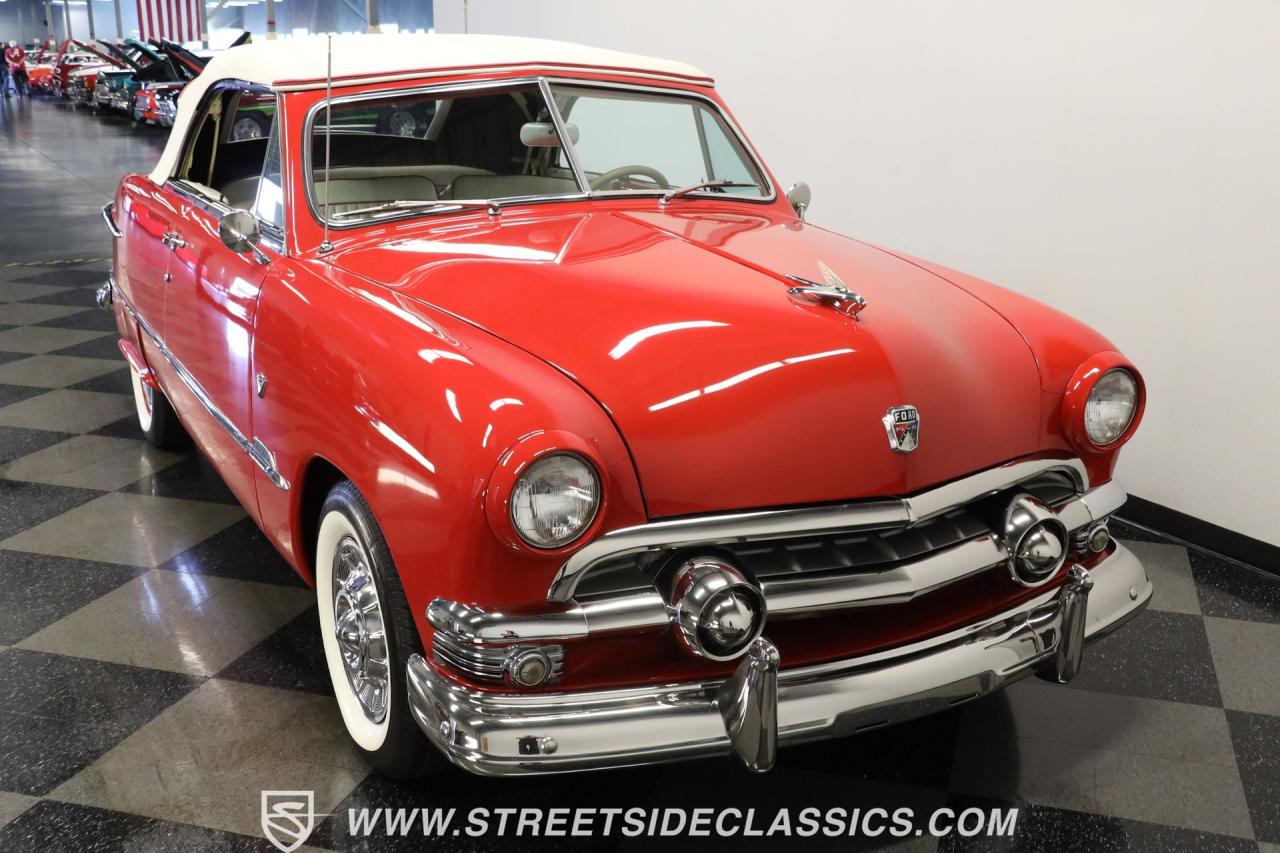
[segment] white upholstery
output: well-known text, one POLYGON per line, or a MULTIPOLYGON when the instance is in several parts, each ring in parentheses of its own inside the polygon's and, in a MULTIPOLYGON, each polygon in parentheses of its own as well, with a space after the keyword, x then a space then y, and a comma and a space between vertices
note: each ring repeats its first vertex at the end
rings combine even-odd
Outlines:
POLYGON ((348 167, 331 170, 327 184, 322 170, 315 171, 313 178, 317 203, 323 207, 330 201, 328 209, 332 214, 397 200, 435 200, 439 198, 436 185, 421 167, 348 167))
POLYGON ((462 175, 454 180, 449 196, 454 199, 486 199, 517 196, 565 194, 577 192, 576 182, 567 178, 527 175, 462 175))

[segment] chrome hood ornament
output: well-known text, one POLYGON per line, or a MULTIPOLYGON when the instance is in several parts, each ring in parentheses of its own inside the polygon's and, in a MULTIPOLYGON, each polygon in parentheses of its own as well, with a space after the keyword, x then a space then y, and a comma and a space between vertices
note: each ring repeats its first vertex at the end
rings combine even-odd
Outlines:
POLYGON ((797 283, 797 286, 791 287, 788 292, 792 295, 805 295, 832 301, 837 308, 852 317, 856 317, 867 305, 866 299, 846 286, 842 279, 820 259, 817 263, 825 283, 822 283, 792 274, 784 274, 785 278, 797 283))

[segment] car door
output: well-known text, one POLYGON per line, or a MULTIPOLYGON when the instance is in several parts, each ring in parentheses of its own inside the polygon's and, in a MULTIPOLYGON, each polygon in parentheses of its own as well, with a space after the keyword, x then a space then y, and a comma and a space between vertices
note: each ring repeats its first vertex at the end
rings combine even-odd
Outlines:
MULTIPOLYGON (((232 211, 243 190, 233 200, 222 192, 233 193, 233 185, 253 184, 260 177, 267 139, 253 140, 251 145, 228 141, 239 91, 231 89, 215 92, 208 112, 197 119, 195 144, 213 140, 212 155, 206 160, 199 151, 183 160, 177 176, 166 184, 165 192, 178 211, 164 310, 164 338, 182 386, 178 393, 186 397, 177 410, 197 414, 183 420, 241 503, 257 517, 255 477, 257 447, 253 444, 252 401, 255 387, 252 369, 253 334, 260 289, 274 255, 262 251, 239 254, 226 246, 219 236, 219 220, 232 211)), ((252 206, 252 194, 242 206, 252 206)))
POLYGON ((140 318, 150 328, 158 334, 163 325, 165 296, 172 253, 170 245, 179 211, 170 195, 145 178, 136 178, 125 181, 119 207, 108 213, 121 235, 121 244, 116 255, 119 262, 117 283, 140 318))

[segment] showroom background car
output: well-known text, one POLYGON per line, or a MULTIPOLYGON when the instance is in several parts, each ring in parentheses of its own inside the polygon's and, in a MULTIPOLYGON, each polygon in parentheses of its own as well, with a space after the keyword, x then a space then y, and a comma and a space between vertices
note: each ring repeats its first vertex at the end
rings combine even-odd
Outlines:
POLYGON ((114 308, 144 433, 162 447, 193 439, 286 559, 316 588, 329 673, 348 733, 378 770, 412 776, 447 758, 477 773, 506 774, 626 765, 733 751, 751 770, 772 767, 778 743, 841 735, 953 706, 1031 673, 1066 682, 1081 666, 1085 644, 1137 614, 1152 595, 1144 569, 1105 527, 1126 496, 1111 477, 1117 453, 1142 420, 1142 376, 1105 338, 1054 310, 966 275, 839 236, 802 221, 808 188, 781 193, 703 72, 689 65, 560 43, 493 37, 384 37, 375 52, 360 38, 235 48, 216 58, 183 92, 169 145, 151 174, 126 176, 103 215, 116 238, 114 274, 98 299, 114 308), (266 137, 234 139, 239 109, 276 101, 266 137), (408 135, 377 118, 430 104, 408 135))

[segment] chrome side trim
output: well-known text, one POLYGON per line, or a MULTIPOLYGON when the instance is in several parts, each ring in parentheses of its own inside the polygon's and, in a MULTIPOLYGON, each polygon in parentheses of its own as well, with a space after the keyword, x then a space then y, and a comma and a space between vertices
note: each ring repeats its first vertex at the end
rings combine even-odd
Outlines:
POLYGON ((577 551, 563 564, 547 592, 548 601, 570 601, 585 571, 600 560, 654 549, 719 544, 808 535, 819 532, 842 532, 911 526, 963 504, 1000 492, 1032 477, 1051 470, 1060 470, 1072 475, 1080 492, 1088 489, 1088 473, 1079 459, 1019 461, 996 467, 910 497, 815 508, 759 511, 656 522, 608 532, 577 551))
POLYGON ((274 454, 257 438, 250 440, 221 410, 198 381, 167 347, 162 339, 140 314, 115 284, 112 277, 111 283, 115 292, 119 294, 122 305, 173 368, 177 375, 210 415, 263 472, 272 483, 282 490, 288 490, 291 486, 276 467, 274 454))
MULTIPOLYGON (((777 672, 776 740, 783 744, 843 735, 904 721, 972 700, 1038 671, 1056 676, 1058 663, 1078 660, 1081 642, 1099 637, 1138 614, 1150 600, 1153 589, 1138 559, 1122 546, 1089 572, 1095 584, 1089 596, 1067 601, 1074 590, 1054 590, 996 616, 934 638, 871 655, 777 672), (1087 600, 1087 614, 1082 631, 1074 620, 1087 600)), ((730 753, 736 744, 726 724, 743 717, 723 713, 728 703, 717 693, 734 680, 691 682, 577 692, 500 693, 466 687, 443 675, 421 656, 412 655, 406 668, 411 713, 426 735, 457 765, 483 775, 517 775, 635 765, 730 753), (529 749, 526 743, 555 742, 555 751, 529 749)), ((766 758, 772 744, 759 741, 755 755, 766 758)), ((751 753, 749 737, 736 745, 738 751, 751 753)))
POLYGON ((114 202, 109 202, 101 208, 102 217, 113 238, 120 238, 124 235, 114 221, 114 202))
POLYGON ((434 599, 427 607, 427 620, 436 631, 447 633, 456 640, 469 644, 504 643, 523 641, 572 640, 606 631, 619 630, 667 629, 670 621, 663 598, 655 591, 649 591, 598 603, 581 604, 560 612, 522 616, 484 610, 478 607, 441 598, 434 599))

